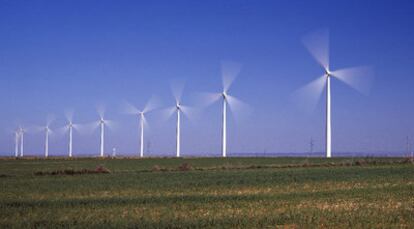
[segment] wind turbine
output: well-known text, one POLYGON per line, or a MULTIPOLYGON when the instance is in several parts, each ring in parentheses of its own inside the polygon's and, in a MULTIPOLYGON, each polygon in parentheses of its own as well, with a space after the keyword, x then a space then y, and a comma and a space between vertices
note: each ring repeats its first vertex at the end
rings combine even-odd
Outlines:
POLYGON ((104 119, 104 113, 105 113, 103 108, 99 108, 98 111, 100 118, 96 123, 95 121, 95 128, 98 127, 100 128, 100 157, 104 157, 105 137, 105 127, 109 127, 110 126, 112 122, 109 120, 104 119))
POLYGON ((20 135, 19 130, 17 130, 14 132, 15 138, 15 157, 18 157, 19 155, 19 141, 20 135))
POLYGON ((183 114, 188 118, 190 118, 190 113, 192 112, 192 108, 182 105, 181 100, 182 93, 184 88, 184 84, 183 83, 177 84, 177 82, 171 86, 172 92, 175 99, 175 105, 171 107, 167 108, 167 118, 170 118, 175 112, 176 114, 176 157, 180 157, 181 155, 181 115, 183 114))
POLYGON ((46 124, 45 126, 35 127, 34 126, 34 131, 38 132, 43 131, 44 131, 45 135, 44 154, 45 158, 47 158, 49 155, 49 137, 52 132, 51 128, 50 130, 50 125, 53 119, 53 116, 49 115, 47 119, 46 124))
POLYGON ((139 127, 140 137, 139 141, 140 143, 139 154, 141 158, 144 157, 144 127, 147 126, 147 122, 145 116, 148 112, 150 112, 156 108, 155 99, 153 96, 147 103, 144 108, 145 109, 139 110, 134 106, 129 103, 126 103, 127 107, 126 109, 128 114, 138 115, 137 116, 139 120, 139 127))
POLYGON ((49 125, 48 125, 44 128, 45 134, 45 157, 46 159, 49 155, 49 135, 51 132, 51 128, 50 130, 49 125))
POLYGON ((20 144, 20 156, 23 157, 24 155, 24 134, 25 130, 21 127, 19 128, 20 144))
POLYGON ((72 111, 70 112, 66 112, 67 125, 63 127, 63 131, 64 133, 68 132, 68 155, 70 158, 73 157, 73 130, 78 128, 78 125, 73 123, 73 113, 72 111))
POLYGON ((305 46, 318 63, 320 64, 324 71, 323 75, 302 88, 303 92, 309 91, 314 94, 310 97, 316 98, 316 103, 319 98, 325 86, 326 86, 326 143, 326 157, 331 159, 332 153, 331 139, 332 135, 331 118, 331 78, 333 77, 342 81, 358 91, 362 93, 366 93, 369 91, 370 83, 370 76, 372 75, 371 68, 366 66, 348 68, 332 71, 329 66, 329 35, 327 30, 318 31, 309 35, 302 40, 305 46))
POLYGON ((222 62, 221 70, 222 72, 222 81, 223 89, 221 93, 208 93, 208 97, 207 105, 212 104, 221 99, 222 99, 222 145, 221 149, 222 153, 222 157, 227 157, 227 109, 228 105, 233 110, 238 106, 244 106, 244 103, 238 99, 228 94, 230 88, 235 79, 241 71, 241 64, 234 62, 222 62))

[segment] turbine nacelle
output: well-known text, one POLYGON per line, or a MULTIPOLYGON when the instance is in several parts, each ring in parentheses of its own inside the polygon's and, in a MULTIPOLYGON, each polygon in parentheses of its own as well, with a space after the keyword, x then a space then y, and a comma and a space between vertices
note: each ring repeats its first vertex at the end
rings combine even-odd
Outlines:
POLYGON ((332 74, 329 70, 329 68, 328 70, 326 67, 325 72, 326 77, 328 77, 332 76, 332 74))
POLYGON ((225 91, 223 91, 222 94, 223 99, 225 99, 226 100, 228 96, 227 92, 225 91))

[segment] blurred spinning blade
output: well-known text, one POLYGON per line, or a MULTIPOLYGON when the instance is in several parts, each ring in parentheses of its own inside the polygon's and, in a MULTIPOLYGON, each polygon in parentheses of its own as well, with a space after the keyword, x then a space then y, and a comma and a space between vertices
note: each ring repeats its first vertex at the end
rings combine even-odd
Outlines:
POLYGON ((325 70, 329 70, 329 31, 326 29, 322 30, 319 30, 307 35, 302 40, 302 41, 304 45, 315 59, 325 70))
POLYGON ((292 98, 293 99, 295 103, 297 103, 299 107, 304 109, 307 112, 313 112, 316 107, 324 89, 326 84, 326 75, 322 75, 296 91, 293 93, 292 98))
POLYGON ((373 68, 368 66, 362 66, 358 67, 354 67, 337 70, 332 72, 331 75, 340 80, 348 85, 362 94, 367 95, 369 94, 374 76, 373 68))

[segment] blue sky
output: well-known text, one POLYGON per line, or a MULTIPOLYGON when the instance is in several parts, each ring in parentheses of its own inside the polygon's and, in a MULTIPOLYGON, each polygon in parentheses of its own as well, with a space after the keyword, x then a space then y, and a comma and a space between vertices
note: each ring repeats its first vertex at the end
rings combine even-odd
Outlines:
MULTIPOLYGON (((321 28, 328 28, 330 32, 330 49, 331 65, 333 69, 370 64, 375 70, 375 79, 369 96, 362 95, 336 79, 332 83, 333 152, 405 152, 406 135, 414 141, 414 93, 412 89, 414 72, 414 5, 409 1, 145 1, 12 1, 0 0, 0 7, 0 117, 0 151, 2 155, 11 155, 14 149, 12 130, 19 125, 29 126, 45 124, 47 115, 52 114, 56 117, 51 128, 59 128, 65 124, 64 110, 74 109, 74 122, 87 123, 97 119, 96 105, 105 104, 107 118, 116 121, 116 127, 107 133, 107 153, 115 146, 119 153, 134 154, 138 148, 138 123, 135 117, 122 114, 122 104, 125 100, 142 107, 152 95, 157 95, 164 107, 175 104, 169 85, 175 79, 182 79, 187 83, 183 95, 183 103, 197 106, 196 93, 221 91, 220 61, 233 60, 242 64, 242 70, 229 92, 251 106, 251 114, 240 119, 229 116, 229 153, 258 152, 305 152, 309 150, 309 141, 311 137, 315 140, 315 151, 322 151, 324 144, 324 105, 322 97, 313 113, 304 112, 291 102, 292 93, 321 74, 322 70, 303 45, 301 39, 308 33, 321 28)), ((182 155, 220 154, 220 141, 221 107, 218 103, 201 111, 196 120, 183 120, 182 155)), ((152 154, 175 154, 175 132, 174 119, 161 121, 159 110, 148 115, 149 131, 145 134, 152 154)), ((74 148, 75 154, 98 154, 99 145, 98 132, 91 134, 75 133, 74 148)), ((42 155, 43 150, 43 133, 28 133, 25 137, 26 153, 42 155)), ((66 136, 57 133, 52 136, 50 150, 52 155, 66 154, 66 136)))

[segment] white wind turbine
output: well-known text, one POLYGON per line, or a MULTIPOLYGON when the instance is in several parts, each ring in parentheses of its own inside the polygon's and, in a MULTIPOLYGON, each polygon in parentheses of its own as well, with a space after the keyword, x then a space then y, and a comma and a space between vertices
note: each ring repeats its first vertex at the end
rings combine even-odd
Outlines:
POLYGON ((221 93, 208 93, 207 104, 205 105, 210 105, 217 101, 221 98, 222 100, 222 150, 221 148, 222 153, 222 157, 227 157, 227 105, 234 111, 235 107, 246 106, 243 102, 236 98, 228 94, 230 87, 241 70, 241 65, 235 62, 222 62, 221 70, 222 72, 222 79, 223 89, 221 93))
POLYGON ((302 40, 305 46, 318 63, 324 68, 324 74, 301 89, 300 92, 305 93, 307 97, 312 99, 315 101, 310 101, 310 106, 316 105, 317 101, 322 93, 322 92, 326 84, 326 146, 325 144, 326 152, 326 157, 329 158, 332 156, 331 136, 331 79, 333 77, 340 80, 355 89, 364 94, 369 91, 370 81, 372 74, 372 69, 366 66, 349 68, 331 71, 329 67, 329 35, 327 30, 318 31, 309 35, 302 40))
POLYGON ((94 122, 94 126, 95 128, 98 127, 100 128, 100 157, 104 157, 104 153, 105 149, 104 150, 105 144, 105 127, 109 127, 112 125, 112 121, 104 119, 104 109, 98 109, 98 111, 100 118, 97 122, 94 122))
POLYGON ((79 127, 79 125, 73 123, 73 112, 68 112, 64 115, 66 115, 67 123, 68 124, 63 127, 63 132, 66 133, 67 131, 68 135, 68 155, 69 157, 73 157, 73 131, 79 127))
POLYGON ((138 109, 134 106, 129 103, 126 103, 126 113, 130 114, 135 115, 138 117, 139 121, 139 127, 140 137, 139 141, 140 143, 139 154, 141 158, 144 157, 144 127, 148 125, 145 116, 147 113, 152 111, 156 108, 156 104, 153 96, 147 103, 144 108, 145 109, 140 110, 138 109))
POLYGON ((19 155, 19 146, 20 134, 19 129, 14 131, 15 139, 15 157, 18 157, 19 155))
POLYGON ((35 127, 35 131, 37 132, 40 131, 44 131, 45 135, 44 151, 44 155, 46 159, 49 155, 49 137, 52 132, 51 128, 50 130, 50 125, 52 121, 52 117, 50 115, 48 118, 45 126, 37 127, 35 127))
POLYGON ((180 157, 181 155, 181 114, 183 114, 188 118, 190 117, 191 112, 193 112, 192 108, 182 105, 181 100, 182 93, 184 88, 184 84, 173 84, 172 86, 172 90, 175 100, 175 105, 166 109, 167 113, 167 117, 170 118, 175 112, 176 114, 176 157, 180 157))
POLYGON ((50 130, 49 125, 48 125, 44 128, 45 134, 45 157, 47 158, 49 155, 49 135, 51 132, 51 128, 50 130))
POLYGON ((24 130, 21 126, 18 131, 19 132, 20 140, 20 157, 23 157, 24 155, 24 138, 25 128, 24 130))

